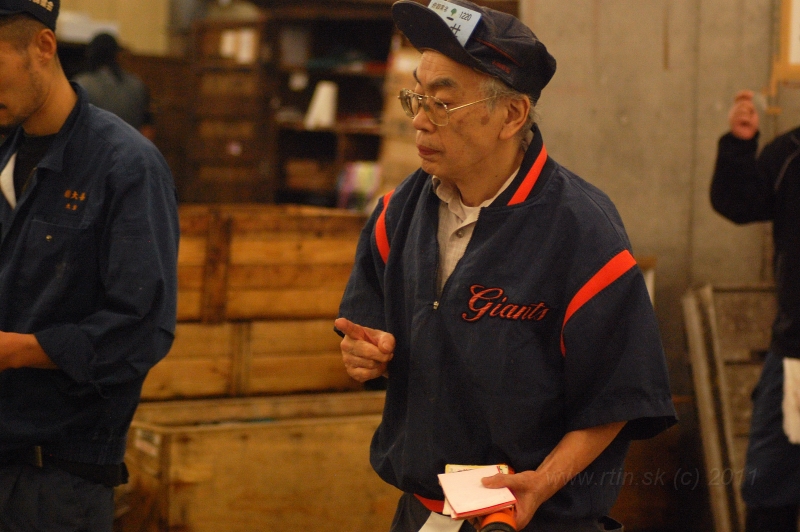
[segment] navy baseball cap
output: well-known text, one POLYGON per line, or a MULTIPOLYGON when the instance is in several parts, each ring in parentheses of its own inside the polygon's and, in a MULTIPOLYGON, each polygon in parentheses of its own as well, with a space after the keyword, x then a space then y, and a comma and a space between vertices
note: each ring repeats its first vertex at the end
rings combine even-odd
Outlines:
POLYGON ((0 16, 6 16, 24 13, 31 15, 53 31, 55 31, 60 4, 60 0, 0 0, 0 16))
POLYGON ((420 50, 429 49, 436 51, 458 62, 500 79, 515 90, 528 95, 536 102, 556 71, 556 60, 530 29, 514 16, 475 4, 466 0, 431 0, 428 7, 412 0, 399 0, 392 5, 392 16, 397 27, 408 39, 414 47, 420 50))

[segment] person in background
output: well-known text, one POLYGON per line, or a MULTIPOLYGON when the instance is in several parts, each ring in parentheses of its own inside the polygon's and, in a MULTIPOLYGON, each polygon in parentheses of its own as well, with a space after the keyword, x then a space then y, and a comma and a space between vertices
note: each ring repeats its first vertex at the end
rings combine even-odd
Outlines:
POLYGON ((119 44, 113 35, 102 33, 95 36, 88 45, 85 54, 85 70, 72 79, 85 88, 89 96, 90 103, 116 114, 139 131, 152 141, 155 135, 150 108, 149 90, 141 79, 135 75, 122 69, 118 61, 119 44))
POLYGON ((0 127, 9 133, 0 148, 0 526, 2 532, 41 531, 111 532, 114 513, 114 487, 128 480, 123 459, 128 431, 148 370, 166 355, 173 342, 176 321, 179 226, 175 188, 169 168, 156 147, 117 116, 89 104, 85 90, 69 82, 58 59, 55 31, 60 1, 0 0, 0 127))
POLYGON ((797 532, 800 495, 800 326, 800 128, 782 134, 770 142, 758 153, 759 117, 753 102, 753 91, 741 91, 735 97, 729 116, 730 131, 720 138, 715 169, 710 189, 711 204, 718 213, 738 224, 761 221, 773 221, 774 273, 777 292, 778 310, 772 329, 771 345, 757 385, 753 392, 753 411, 741 493, 746 506, 746 532, 797 532))
POLYGON ((526 532, 623 530, 608 514, 622 486, 612 473, 621 471, 630 440, 655 436, 676 422, 657 321, 642 274, 635 261, 621 220, 609 197, 550 158, 535 120, 534 107, 556 68, 555 60, 532 32, 515 17, 462 0, 434 1, 427 7, 410 0, 393 3, 392 12, 397 27, 423 55, 415 73, 416 86, 400 92, 400 103, 413 122, 421 168, 382 198, 361 234, 354 266, 335 322, 345 367, 361 383, 386 375, 387 389, 382 421, 371 442, 371 465, 384 480, 402 490, 391 532, 470 531, 473 524, 443 515, 443 493, 437 478, 447 464, 485 465, 505 463, 516 473, 483 478, 487 488, 508 487, 516 495, 515 525, 526 532))

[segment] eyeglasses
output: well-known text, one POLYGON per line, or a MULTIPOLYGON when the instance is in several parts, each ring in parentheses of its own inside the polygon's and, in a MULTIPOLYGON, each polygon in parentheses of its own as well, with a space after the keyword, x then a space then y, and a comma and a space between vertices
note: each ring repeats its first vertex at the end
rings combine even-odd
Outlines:
POLYGON ((439 99, 433 96, 418 94, 408 89, 402 89, 399 94, 398 98, 406 115, 411 118, 416 117, 419 112, 420 108, 422 108, 430 121, 437 126, 446 126, 449 122, 449 115, 457 110, 495 98, 493 97, 486 98, 456 107, 450 108, 439 99))

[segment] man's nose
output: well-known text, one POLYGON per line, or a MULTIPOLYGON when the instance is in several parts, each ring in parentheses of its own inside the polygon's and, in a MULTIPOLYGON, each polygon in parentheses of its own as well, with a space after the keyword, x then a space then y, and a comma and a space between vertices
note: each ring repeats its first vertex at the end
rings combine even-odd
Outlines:
POLYGON ((420 107, 419 111, 413 119, 412 124, 415 129, 422 131, 430 131, 437 127, 435 124, 433 124, 422 107, 420 107))

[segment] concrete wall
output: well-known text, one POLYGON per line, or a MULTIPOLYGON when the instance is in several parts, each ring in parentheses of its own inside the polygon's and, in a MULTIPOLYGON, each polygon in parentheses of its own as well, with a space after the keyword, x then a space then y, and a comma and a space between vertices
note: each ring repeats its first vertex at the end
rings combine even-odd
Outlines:
POLYGON ((164 55, 169 51, 169 34, 170 0, 61 0, 61 9, 88 14, 92 20, 101 21, 111 21, 119 24, 120 33, 119 37, 120 43, 132 52, 141 54, 164 55))
MULTIPOLYGON (((727 114, 732 97, 741 87, 760 91, 768 86, 779 0, 521 0, 521 16, 558 60, 558 70, 540 101, 541 126, 548 150, 555 159, 605 191, 616 204, 625 223, 637 256, 656 256, 656 305, 676 394, 692 394, 680 298, 689 287, 705 283, 756 283, 764 277, 765 225, 738 227, 717 215, 709 206, 708 191, 719 136, 727 130, 727 114)), ((776 120, 765 119, 764 137, 772 136, 776 120)))

